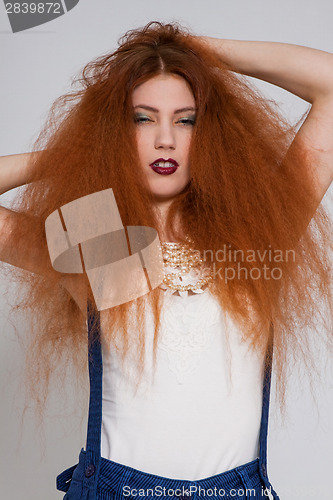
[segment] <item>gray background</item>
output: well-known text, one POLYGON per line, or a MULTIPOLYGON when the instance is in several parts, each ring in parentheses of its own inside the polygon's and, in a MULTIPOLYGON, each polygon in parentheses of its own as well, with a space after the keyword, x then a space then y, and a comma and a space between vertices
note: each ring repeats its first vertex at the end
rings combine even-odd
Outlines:
MULTIPOLYGON (((281 0, 277 1, 257 0, 189 0, 161 2, 150 0, 136 0, 124 1, 101 0, 95 1, 81 0, 73 10, 51 22, 24 32, 13 34, 2 3, 0 7, 0 42, 1 84, 0 114, 1 120, 0 155, 29 151, 53 100, 69 88, 70 80, 89 60, 116 48, 116 39, 129 29, 141 26, 152 20, 169 21, 176 20, 200 34, 233 39, 278 41, 306 45, 333 53, 333 3, 329 0, 281 0)), ((54 393, 49 404, 43 455, 31 415, 25 415, 25 424, 20 442, 18 415, 22 407, 22 398, 18 391, 17 372, 22 362, 22 354, 8 318, 8 308, 4 294, 4 284, 0 284, 0 363, 1 393, 0 436, 1 440, 0 465, 0 495, 7 500, 61 499, 63 494, 55 490, 55 476, 64 469, 76 463, 80 449, 85 446, 86 419, 81 420, 74 396, 77 392, 68 384, 69 400, 64 417, 61 408, 62 396, 54 393)), ((324 365, 319 355, 318 362, 323 381, 315 385, 316 401, 311 398, 307 385, 295 368, 291 383, 292 390, 288 399, 288 416, 283 424, 277 414, 273 396, 270 417, 268 467, 270 479, 282 500, 332 498, 331 486, 327 479, 331 477, 333 414, 332 391, 332 374, 324 365)), ((275 86, 253 80, 266 95, 277 100, 288 117, 296 120, 307 108, 307 103, 275 86)), ((15 191, 0 198, 5 206, 15 191)))

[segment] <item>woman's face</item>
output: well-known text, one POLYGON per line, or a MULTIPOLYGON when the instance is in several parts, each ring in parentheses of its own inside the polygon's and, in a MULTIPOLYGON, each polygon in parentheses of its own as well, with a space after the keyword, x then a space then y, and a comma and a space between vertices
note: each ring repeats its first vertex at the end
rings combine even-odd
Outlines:
POLYGON ((139 155, 142 167, 147 176, 150 188, 156 199, 157 205, 165 207, 169 205, 173 197, 182 191, 188 185, 190 178, 189 149, 195 118, 195 99, 189 86, 183 78, 177 75, 158 75, 138 86, 133 90, 132 99, 134 117, 136 124, 136 136, 139 155), (169 160, 179 166, 176 169, 172 168, 159 159, 169 160), (154 171, 152 166, 157 163, 154 171))

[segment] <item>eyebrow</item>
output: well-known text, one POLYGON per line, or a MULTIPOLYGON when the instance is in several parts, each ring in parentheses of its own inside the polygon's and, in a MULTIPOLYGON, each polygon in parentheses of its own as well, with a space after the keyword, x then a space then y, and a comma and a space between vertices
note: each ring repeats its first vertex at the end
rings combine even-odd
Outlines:
MULTIPOLYGON (((145 105, 136 105, 133 109, 139 108, 146 109, 146 110, 158 113, 159 111, 159 110, 153 107, 145 105)), ((180 113, 187 111, 196 111, 196 108, 192 107, 185 107, 174 111, 175 114, 180 113)))

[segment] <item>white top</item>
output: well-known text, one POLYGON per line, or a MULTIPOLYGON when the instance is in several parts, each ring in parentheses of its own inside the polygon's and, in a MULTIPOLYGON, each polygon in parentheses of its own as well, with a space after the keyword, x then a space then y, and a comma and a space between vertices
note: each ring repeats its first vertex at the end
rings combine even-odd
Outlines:
POLYGON ((253 460, 260 455, 258 450, 262 400, 262 388, 264 368, 264 360, 251 350, 248 344, 241 342, 241 335, 228 316, 224 314, 213 296, 207 288, 203 293, 184 296, 165 294, 157 357, 155 379, 152 374, 152 349, 153 331, 151 314, 147 314, 146 331, 146 360, 143 378, 135 395, 137 375, 130 360, 131 355, 137 358, 138 352, 135 342, 137 330, 134 321, 130 331, 133 341, 130 355, 126 360, 125 370, 121 370, 117 351, 103 349, 103 387, 101 455, 110 460, 153 474, 175 479, 197 480, 220 473, 253 460), (229 344, 231 357, 227 354, 229 344))

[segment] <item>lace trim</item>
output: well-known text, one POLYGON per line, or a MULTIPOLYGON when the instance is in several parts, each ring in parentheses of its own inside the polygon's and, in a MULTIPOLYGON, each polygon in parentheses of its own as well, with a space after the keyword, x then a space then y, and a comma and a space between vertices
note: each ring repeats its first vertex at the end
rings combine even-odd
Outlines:
POLYGON ((172 300, 172 302, 163 313, 163 321, 161 331, 161 338, 158 347, 167 353, 169 362, 168 365, 170 369, 176 376, 179 383, 181 384, 185 382, 188 375, 198 369, 198 363, 204 351, 207 350, 212 334, 211 327, 219 321, 220 317, 220 311, 218 306, 215 301, 211 300, 210 295, 206 293, 198 300, 193 297, 194 300, 172 300))

